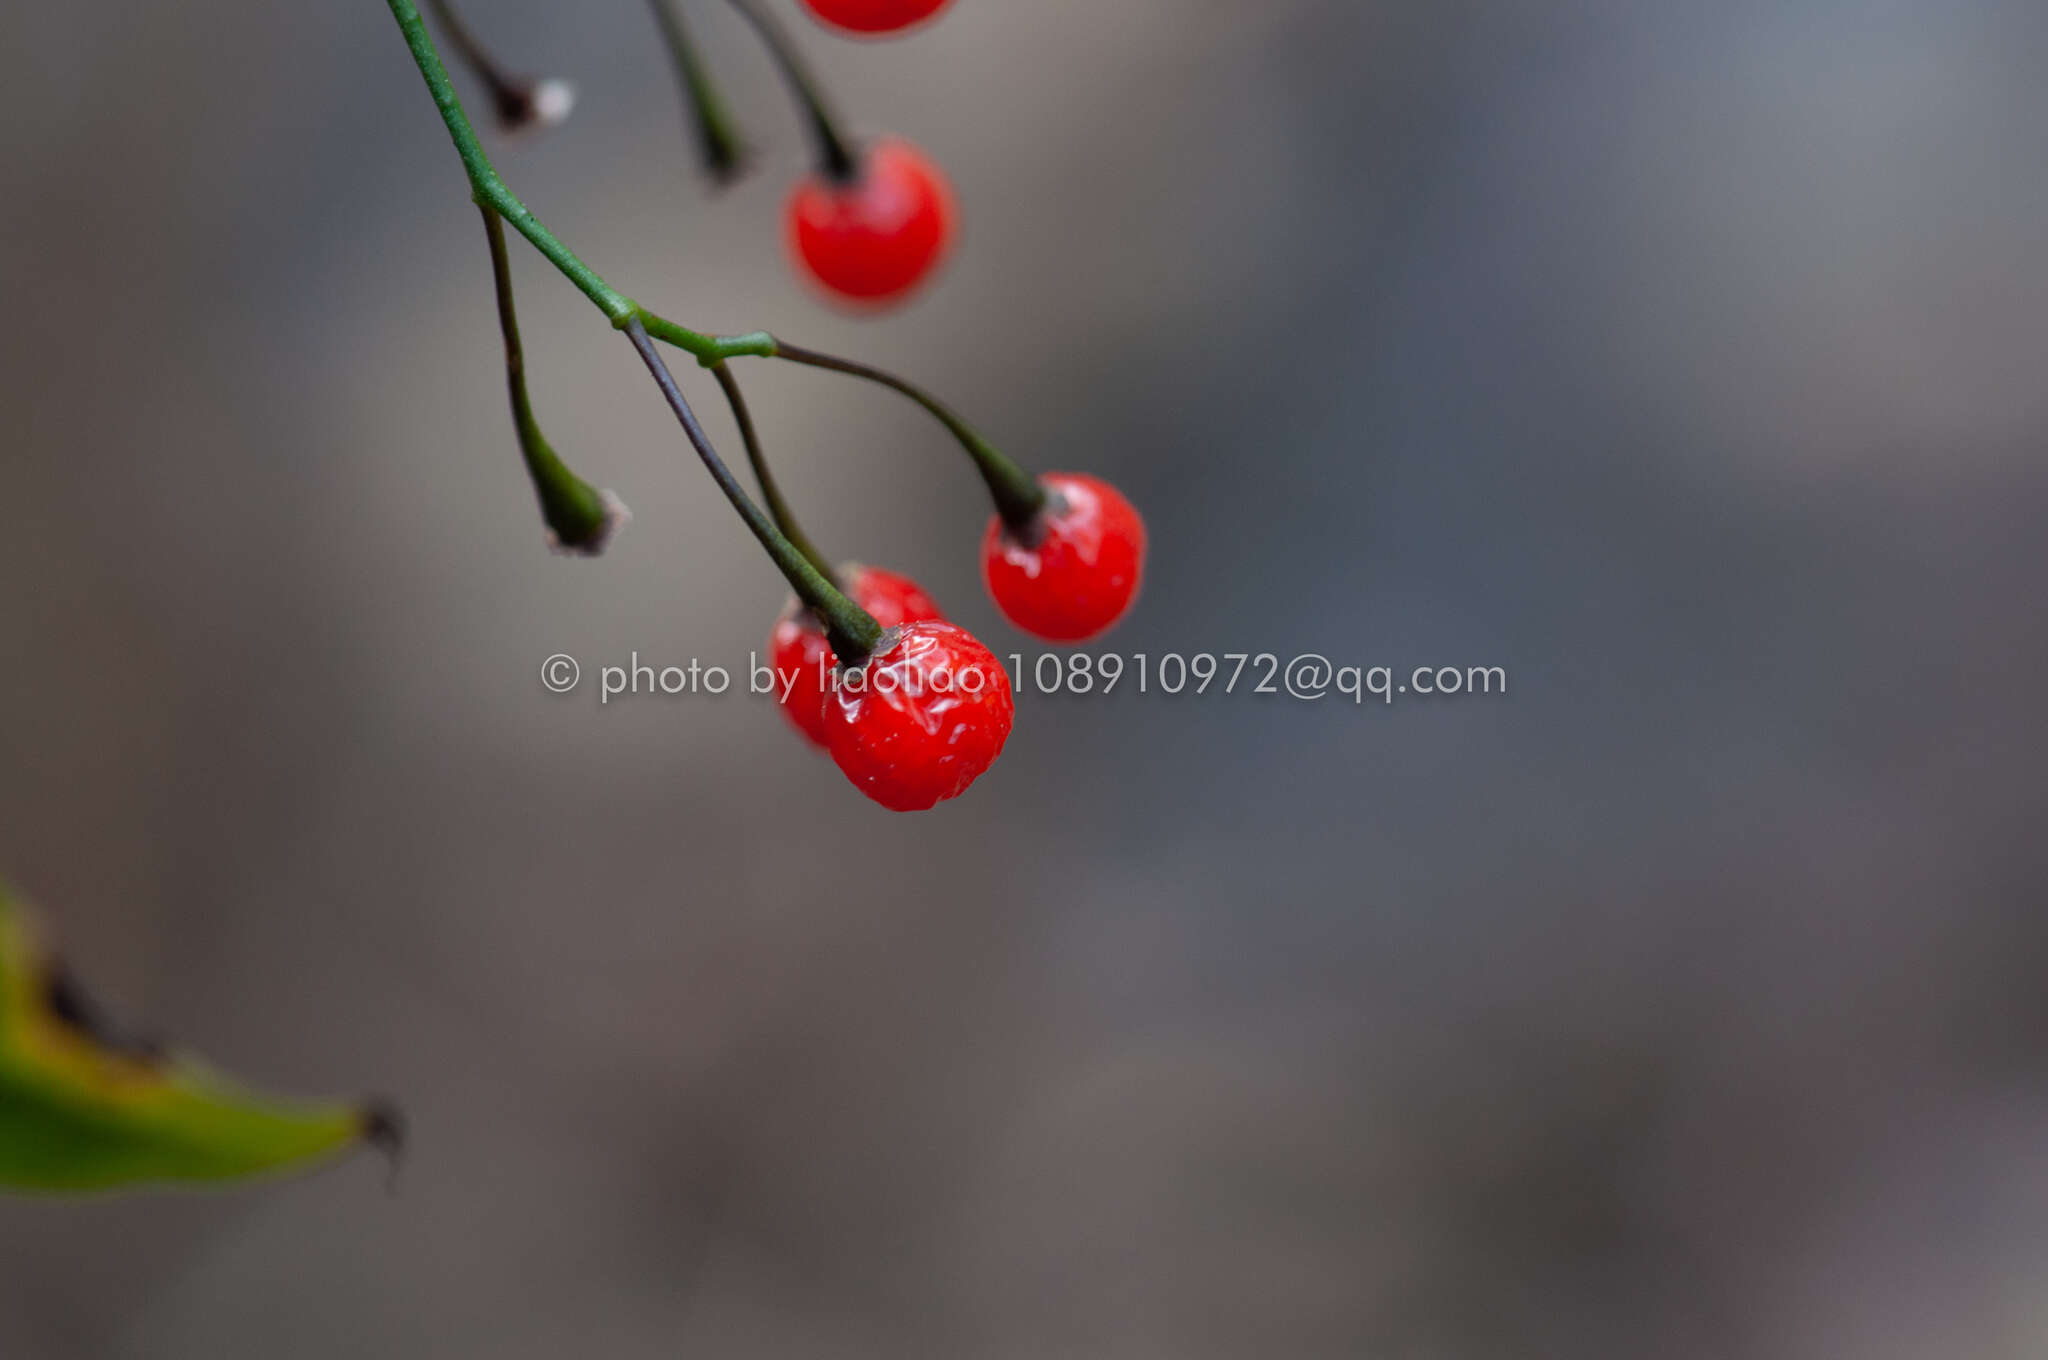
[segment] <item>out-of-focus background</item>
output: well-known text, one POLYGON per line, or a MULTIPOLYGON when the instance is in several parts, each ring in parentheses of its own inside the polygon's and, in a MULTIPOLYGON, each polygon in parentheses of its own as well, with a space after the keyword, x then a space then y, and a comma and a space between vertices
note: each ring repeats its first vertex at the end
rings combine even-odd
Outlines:
MULTIPOLYGON (((1100 471, 1146 509, 1155 545, 1142 608, 1096 651, 1322 653, 1343 664, 1505 666, 1508 697, 1356 706, 1243 695, 1024 698, 1010 751, 968 798, 917 818, 868 806, 759 699, 551 697, 542 659, 745 666, 785 593, 688 453, 629 350, 530 251, 517 254, 538 405, 559 445, 638 516, 600 563, 550 557, 509 436, 482 238, 455 160, 383 5, 193 2, 0 9, 0 580, 0 870, 53 915, 78 968, 116 1008, 275 1088, 399 1096, 416 1142, 395 1199, 370 1161, 230 1193, 0 1203, 0 1353, 10 1357, 1496 1357, 2037 1357, 2048 1349, 2048 950, 2041 841, 2048 325, 2048 11, 2032 0, 1113 0, 968 0, 915 39, 876 46, 799 33, 860 125, 916 138, 955 176, 967 230, 953 267, 914 309, 874 322, 829 314, 787 272, 775 222, 805 152, 767 63, 716 3, 694 7, 762 156, 753 181, 708 197, 644 6, 469 0, 471 19, 513 65, 578 81, 577 116, 500 161, 535 210, 624 290, 706 329, 768 328, 928 380, 1032 465, 1100 471)), ((830 549, 911 572, 1000 653, 1040 650, 999 620, 976 579, 979 486, 945 438, 904 404, 832 376, 752 364, 743 374, 791 490, 830 549)))

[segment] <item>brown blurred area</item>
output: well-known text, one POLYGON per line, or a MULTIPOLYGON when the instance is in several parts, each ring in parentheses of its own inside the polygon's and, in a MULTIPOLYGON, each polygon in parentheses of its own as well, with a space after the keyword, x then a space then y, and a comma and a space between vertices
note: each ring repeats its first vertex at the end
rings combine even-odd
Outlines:
MULTIPOLYGON (((577 116, 545 139, 496 149, 538 214, 624 291, 704 329, 765 329, 900 368, 944 392, 1029 463, 1101 472, 1148 511, 1153 574, 1117 652, 1317 652, 1350 664, 1506 666, 1507 699, 1362 708, 1239 696, 1024 698, 1011 751, 967 799, 909 819, 868 807, 753 698, 596 701, 592 671, 629 658, 744 666, 785 593, 688 453, 628 348, 529 251, 517 257, 537 405, 559 447, 637 516, 608 558, 568 563, 546 553, 505 414, 483 242, 454 158, 384 6, 192 3, 0 9, 0 412, 0 872, 43 904, 108 1002, 268 1086, 398 1096, 415 1144, 395 1198, 367 1162, 224 1194, 0 1202, 0 1356, 93 1357, 759 1356, 2036 1357, 2048 1350, 2048 940, 2040 838, 2048 323, 2048 13, 2031 1, 966 0, 916 39, 876 46, 801 34, 860 125, 918 139, 953 173, 968 219, 961 254, 918 306, 875 322, 825 312, 783 268, 775 216, 804 151, 765 61, 720 14, 700 21, 762 156, 754 180, 708 197, 643 6, 467 0, 472 19, 513 64, 577 82, 577 116), (554 652, 584 662, 583 692, 547 695, 538 668, 554 652)), ((999 653, 1037 653, 982 598, 973 561, 985 504, 958 454, 910 408, 832 376, 753 365, 742 374, 788 487, 828 549, 912 573, 999 653)), ((712 386, 689 378, 713 434, 734 443, 712 386)))

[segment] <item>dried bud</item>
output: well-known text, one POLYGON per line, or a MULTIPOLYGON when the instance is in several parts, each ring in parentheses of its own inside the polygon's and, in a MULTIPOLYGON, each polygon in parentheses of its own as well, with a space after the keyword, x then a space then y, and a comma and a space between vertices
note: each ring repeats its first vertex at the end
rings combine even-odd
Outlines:
POLYGON ((500 128, 507 133, 536 133, 558 125, 568 118, 576 102, 576 89, 567 81, 555 78, 527 79, 504 83, 496 89, 496 110, 500 128))

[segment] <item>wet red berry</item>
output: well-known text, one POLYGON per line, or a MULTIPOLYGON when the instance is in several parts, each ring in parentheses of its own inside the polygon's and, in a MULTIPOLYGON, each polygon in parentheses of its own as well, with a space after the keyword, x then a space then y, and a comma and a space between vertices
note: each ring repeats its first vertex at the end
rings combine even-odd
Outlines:
MULTIPOLYGON (((791 723, 813 744, 824 748, 826 731, 823 709, 828 672, 837 662, 824 631, 813 614, 793 599, 773 628, 770 644, 770 660, 778 699, 791 723)), ((913 580, 878 568, 849 564, 840 569, 840 578, 849 597, 886 629, 913 622, 944 618, 938 606, 913 580)))
POLYGON ((992 653, 964 630, 940 620, 913 622, 885 635, 881 647, 861 667, 839 671, 822 707, 829 751, 842 772, 869 798, 895 811, 921 811, 963 793, 1000 755, 1011 729, 1015 708, 1008 674, 992 653))
POLYGON ((992 519, 983 543, 983 576, 994 599, 1008 619, 1020 629, 1052 642, 1076 642, 1092 638, 1113 626, 1130 608, 1140 589, 1147 537, 1140 514, 1120 492, 1101 480, 1082 474, 1054 473, 1039 478, 1049 497, 1031 544, 1024 543, 1010 533, 999 516, 992 519))
POLYGON ((950 0, 803 0, 806 7, 822 22, 845 31, 869 35, 895 33, 928 19, 946 7, 950 0))
POLYGON ((814 173, 796 186, 787 211, 790 245, 805 271, 831 295, 861 306, 878 306, 902 300, 933 273, 950 247, 956 216, 952 192, 941 171, 921 150, 906 142, 890 138, 865 149, 857 178, 840 184, 814 173))

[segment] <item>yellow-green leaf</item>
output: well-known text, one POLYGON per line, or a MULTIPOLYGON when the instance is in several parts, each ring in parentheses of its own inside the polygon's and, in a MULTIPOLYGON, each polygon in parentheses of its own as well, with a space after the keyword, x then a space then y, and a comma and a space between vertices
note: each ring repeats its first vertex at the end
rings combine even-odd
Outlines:
POLYGON ((95 1190, 140 1183, 219 1181, 307 1165, 368 1142, 395 1152, 399 1127, 394 1113, 375 1104, 301 1104, 278 1101, 247 1091, 192 1057, 128 1039, 103 1020, 50 948, 32 912, 0 890, 0 1188, 43 1191, 95 1190))

